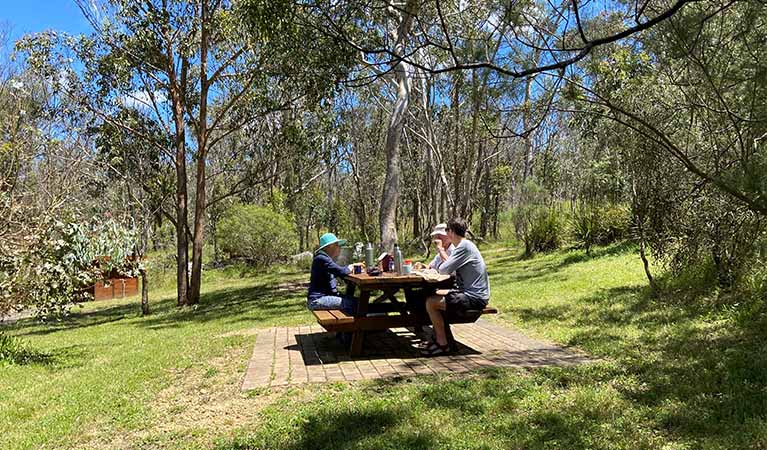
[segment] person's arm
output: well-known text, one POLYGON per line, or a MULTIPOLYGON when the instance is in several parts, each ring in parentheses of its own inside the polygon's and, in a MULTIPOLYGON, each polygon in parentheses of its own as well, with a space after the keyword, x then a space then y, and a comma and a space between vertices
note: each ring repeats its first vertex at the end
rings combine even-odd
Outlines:
POLYGON ((432 241, 435 243, 436 247, 437 254, 430 264, 429 263, 429 268, 438 269, 442 263, 448 259, 449 255, 446 250, 443 246, 442 241, 438 239, 432 241))
POLYGON ((351 269, 346 266, 341 266, 336 263, 333 259, 328 256, 323 259, 325 266, 325 270, 335 276, 342 277, 351 273, 351 269))
POLYGON ((439 273, 444 274, 451 274, 461 267, 467 262, 468 258, 468 254, 463 247, 455 247, 451 255, 444 260, 438 269, 439 273))
POLYGON ((449 256, 445 248, 441 246, 438 246, 437 249, 439 255, 443 263, 448 260, 449 256))
POLYGON ((428 265, 427 267, 430 268, 437 269, 441 263, 441 261, 439 255, 436 255, 433 259, 428 265))

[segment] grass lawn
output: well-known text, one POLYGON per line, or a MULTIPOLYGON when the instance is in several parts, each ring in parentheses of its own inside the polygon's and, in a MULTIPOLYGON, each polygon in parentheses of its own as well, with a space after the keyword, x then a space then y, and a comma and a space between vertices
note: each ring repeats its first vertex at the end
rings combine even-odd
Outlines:
POLYGON ((4 328, 8 334, 22 338, 32 357, 16 363, 0 363, 0 449, 74 448, 283 449, 325 448, 582 449, 714 449, 767 448, 767 321, 760 301, 720 304, 705 283, 688 280, 667 287, 658 299, 650 295, 635 249, 622 244, 595 250, 593 256, 564 251, 528 259, 521 258, 519 248, 495 244, 481 247, 490 269, 492 301, 501 313, 492 320, 512 325, 531 335, 580 348, 600 358, 600 362, 580 367, 524 371, 495 369, 460 375, 426 376, 397 380, 319 385, 243 394, 238 389, 259 327, 311 323, 313 317, 304 308, 304 289, 288 284, 306 280, 307 276, 285 268, 261 274, 214 271, 205 274, 203 302, 196 310, 177 310, 172 292, 153 292, 153 315, 141 319, 137 299, 88 305, 63 322, 42 326, 28 319, 4 328))

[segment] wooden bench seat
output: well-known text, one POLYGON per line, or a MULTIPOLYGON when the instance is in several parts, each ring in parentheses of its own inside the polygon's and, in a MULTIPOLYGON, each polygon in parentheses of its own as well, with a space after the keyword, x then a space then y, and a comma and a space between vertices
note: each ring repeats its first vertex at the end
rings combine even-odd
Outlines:
MULTIPOLYGON (((315 310, 313 312, 319 324, 329 332, 340 332, 382 330, 392 328, 422 326, 432 324, 426 313, 418 314, 411 313, 405 314, 373 315, 374 316, 357 317, 351 316, 340 310, 315 310)), ((467 323, 474 323, 482 314, 496 314, 498 309, 487 307, 480 311, 467 311, 459 315, 449 314, 445 318, 448 324, 467 323)))

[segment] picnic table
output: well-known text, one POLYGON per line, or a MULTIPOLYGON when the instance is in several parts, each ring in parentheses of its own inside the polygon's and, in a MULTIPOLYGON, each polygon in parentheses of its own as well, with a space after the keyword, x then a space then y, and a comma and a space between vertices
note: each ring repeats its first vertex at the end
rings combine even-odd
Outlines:
MULTIPOLYGON (((454 286, 454 277, 446 275, 426 278, 418 274, 401 275, 389 271, 376 276, 371 276, 366 273, 346 275, 345 279, 347 286, 347 296, 357 297, 358 302, 354 315, 349 315, 340 310, 317 310, 313 312, 319 324, 329 332, 352 332, 351 356, 361 355, 366 331, 405 327, 428 326, 431 322, 425 311, 409 311, 398 297, 401 292, 408 296, 413 289, 427 289, 434 290, 450 288, 454 286), (385 314, 367 316, 371 304, 376 304, 376 311, 385 311, 385 314), (382 292, 379 296, 373 298, 373 292, 382 292)), ((459 316, 446 316, 446 331, 453 347, 455 343, 448 323, 467 323, 474 322, 483 314, 490 314, 498 312, 493 308, 486 307, 483 311, 475 311, 459 316)))

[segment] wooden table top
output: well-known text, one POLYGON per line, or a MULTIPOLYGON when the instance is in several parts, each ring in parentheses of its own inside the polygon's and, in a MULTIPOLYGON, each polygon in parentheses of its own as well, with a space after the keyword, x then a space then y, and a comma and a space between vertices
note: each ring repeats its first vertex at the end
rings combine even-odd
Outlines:
POLYGON ((358 274, 350 274, 345 277, 346 281, 362 287, 375 286, 415 286, 433 283, 441 283, 452 278, 448 275, 440 275, 438 279, 432 280, 428 280, 420 275, 416 274, 401 275, 393 272, 384 272, 380 275, 376 276, 371 276, 366 273, 358 274))

